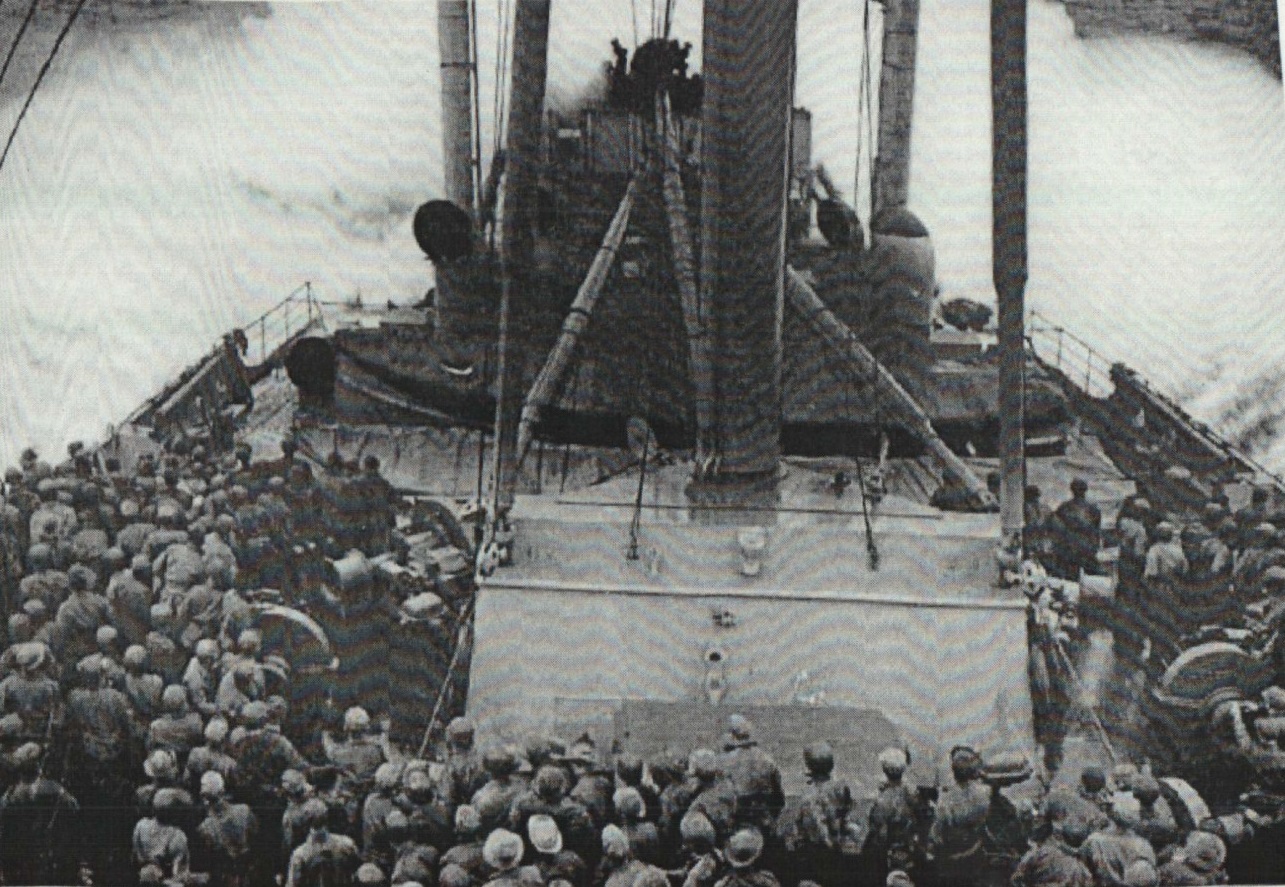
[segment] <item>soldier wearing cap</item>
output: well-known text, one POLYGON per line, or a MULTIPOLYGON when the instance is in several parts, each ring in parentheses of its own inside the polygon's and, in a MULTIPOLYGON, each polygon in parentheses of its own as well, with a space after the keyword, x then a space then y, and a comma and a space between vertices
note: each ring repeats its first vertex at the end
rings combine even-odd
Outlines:
POLYGON ((442 867, 457 865, 477 881, 481 878, 485 862, 483 855, 483 840, 482 823, 475 809, 467 803, 456 808, 454 821, 456 842, 441 858, 442 867))
POLYGON ((289 769, 281 776, 280 791, 286 802, 280 821, 281 846, 282 852, 281 861, 283 866, 288 864, 291 852, 306 838, 308 826, 304 808, 307 802, 315 796, 314 788, 300 770, 289 769))
POLYGON ((524 786, 515 776, 519 766, 517 758, 510 748, 498 744, 486 749, 481 764, 491 779, 473 795, 470 803, 477 811, 482 821, 483 830, 487 832, 504 824, 507 818, 511 803, 524 791, 524 786))
POLYGON ((736 794, 735 817, 737 824, 757 827, 763 835, 770 830, 784 806, 784 795, 780 771, 775 762, 758 744, 752 734, 752 725, 743 715, 733 714, 728 721, 728 740, 725 744, 725 753, 720 763, 720 770, 730 782, 736 794))
POLYGON ((126 649, 122 661, 125 674, 123 690, 139 720, 148 723, 161 713, 161 699, 165 685, 162 677, 146 670, 148 656, 146 648, 141 645, 132 645, 126 649))
MULTIPOLYGON (((386 818, 384 828, 388 840, 393 847, 395 860, 392 875, 393 882, 399 884, 406 880, 431 881, 439 860, 438 851, 433 847, 416 842, 413 838, 409 821, 400 810, 394 810, 386 818)), ((481 860, 481 846, 479 842, 478 853, 479 877, 486 868, 486 863, 481 860)))
POLYGON ((1131 793, 1139 801, 1139 817, 1134 829, 1139 835, 1149 841, 1158 856, 1178 842, 1183 836, 1168 802, 1162 797, 1160 783, 1149 774, 1143 773, 1133 779, 1130 788, 1131 793))
POLYGON ((23 737, 38 740, 46 739, 61 726, 63 718, 63 705, 59 684, 44 673, 52 658, 47 647, 41 643, 32 641, 14 647, 14 661, 19 671, 0 680, 0 714, 17 714, 23 720, 23 737))
POLYGON ((209 718, 218 712, 216 697, 219 681, 217 670, 219 651, 218 643, 210 638, 203 638, 197 641, 194 653, 184 672, 182 682, 192 706, 202 717, 209 718))
POLYGON ((636 878, 649 867, 634 858, 626 833, 616 826, 610 824, 603 828, 601 835, 601 866, 599 877, 605 876, 604 887, 632 887, 636 878))
POLYGON ((368 784, 374 777, 376 770, 387 761, 386 745, 371 734, 371 718, 364 708, 353 706, 345 712, 343 726, 345 738, 337 743, 327 733, 323 733, 323 743, 326 755, 330 762, 350 775, 358 785, 368 784))
POLYGON ((520 835, 528 834, 527 824, 532 816, 543 814, 553 817, 568 848, 586 859, 596 859, 598 836, 591 817, 583 805, 566 796, 569 788, 564 768, 548 762, 537 771, 529 789, 518 795, 511 804, 507 826, 520 835))
POLYGON ((407 817, 411 831, 410 836, 416 843, 433 847, 440 853, 450 848, 454 840, 453 824, 449 807, 443 803, 438 795, 434 780, 426 770, 416 767, 407 770, 403 782, 403 790, 396 799, 396 805, 407 817))
POLYGON ((855 860, 845 858, 854 855, 857 848, 856 824, 853 820, 854 799, 850 788, 844 781, 833 779, 834 753, 828 742, 811 743, 804 750, 803 755, 808 785, 798 805, 789 813, 783 815, 778 823, 778 833, 791 861, 791 867, 801 879, 813 881, 825 887, 837 887, 845 869, 850 870, 855 860))
POLYGON ((388 814, 395 809, 395 795, 402 776, 400 766, 387 762, 378 766, 373 777, 374 788, 363 801, 361 812, 361 848, 367 858, 379 858, 386 867, 392 863, 392 848, 384 833, 384 823, 388 814))
POLYGON ((642 796, 636 789, 627 786, 616 791, 613 797, 613 804, 618 824, 628 837, 635 858, 648 865, 658 865, 661 860, 661 851, 658 831, 655 825, 646 819, 646 808, 642 796))
POLYGON ((1125 875, 1130 865, 1136 862, 1145 862, 1154 867, 1156 863, 1155 853, 1150 843, 1134 831, 1140 819, 1140 804, 1130 793, 1118 792, 1113 795, 1108 814, 1112 824, 1108 828, 1093 833, 1085 841, 1080 851, 1080 855, 1099 884, 1127 884, 1125 875))
POLYGON ((1087 824, 1077 816, 1071 815, 1053 822, 1047 837, 1037 845, 1031 848, 1020 860, 1011 877, 1012 887, 1094 887, 1093 875, 1079 857, 1079 849, 1090 832, 1087 824))
POLYGON ((182 880, 190 873, 190 853, 189 842, 181 825, 191 801, 180 796, 177 789, 167 789, 158 790, 153 798, 149 813, 136 824, 133 835, 133 849, 134 863, 138 866, 155 865, 175 879, 182 880))
POLYGON ((206 816, 198 827, 196 837, 196 869, 210 873, 210 884, 214 887, 239 887, 251 885, 251 845, 258 828, 257 819, 246 804, 233 804, 227 796, 226 784, 221 773, 209 770, 199 778, 199 792, 206 809, 206 816))
POLYGON ((696 749, 689 758, 689 768, 694 795, 687 812, 699 812, 704 814, 714 826, 720 842, 724 841, 733 832, 737 798, 735 789, 718 769, 718 758, 711 749, 696 749))
POLYGON ((287 738, 277 731, 268 729, 269 715, 267 705, 260 701, 253 701, 241 708, 240 719, 245 730, 229 752, 237 759, 247 800, 259 799, 275 802, 275 789, 287 770, 305 770, 309 765, 287 738))
POLYGON ((517 887, 518 870, 524 854, 524 847, 521 837, 505 829, 495 829, 486 839, 483 848, 484 859, 492 874, 491 880, 487 882, 488 887, 517 887))
POLYGON ((110 624, 112 613, 106 599, 97 593, 97 576, 93 570, 77 563, 68 570, 70 596, 58 609, 54 622, 54 634, 59 640, 58 652, 61 662, 72 664, 96 651, 96 633, 99 627, 110 624))
POLYGON ((600 829, 610 822, 614 812, 612 802, 615 787, 609 771, 603 772, 597 749, 591 737, 586 733, 573 743, 563 761, 572 769, 573 781, 567 797, 580 804, 588 811, 596 829, 600 829))
POLYGON ((111 610, 112 621, 127 646, 144 643, 150 628, 151 608, 153 604, 153 594, 150 587, 150 565, 145 556, 135 555, 129 571, 120 573, 113 577, 107 588, 106 596, 111 610))
POLYGON ((1101 529, 1102 517, 1100 509, 1087 500, 1088 484, 1083 478, 1077 477, 1070 482, 1071 497, 1056 508, 1049 524, 1054 540, 1055 554, 1050 572, 1061 578, 1079 581, 1081 572, 1091 574, 1099 572, 1096 556, 1101 546, 1101 529))
POLYGON ((152 629, 147 635, 143 644, 147 651, 149 664, 153 671, 161 676, 167 685, 180 683, 183 671, 187 662, 187 656, 175 641, 174 612, 164 604, 158 603, 152 606, 149 613, 150 622, 152 629))
POLYGON ((79 806, 75 798, 59 783, 42 775, 43 749, 37 743, 29 742, 19 747, 12 756, 18 782, 4 794, 0 804, 0 865, 8 883, 72 883, 80 856, 79 829, 77 819, 79 806))
POLYGON ((727 863, 731 870, 724 878, 717 883, 716 887, 779 887, 779 882, 774 874, 765 869, 756 868, 755 864, 763 851, 763 838, 756 828, 742 828, 729 838, 724 855, 727 863))
POLYGON ((904 776, 909 764, 909 756, 903 748, 889 747, 879 753, 878 762, 885 779, 871 808, 868 819, 868 830, 862 854, 866 861, 881 881, 893 870, 911 871, 919 867, 922 861, 916 826, 916 791, 904 781, 904 776))
POLYGON ((228 721, 220 715, 210 719, 203 729, 204 744, 192 749, 188 756, 184 771, 186 782, 194 788, 198 786, 200 777, 207 772, 219 773, 228 789, 235 788, 238 776, 238 762, 225 750, 230 728, 228 721))
POLYGON ((990 790, 982 780, 982 760, 975 750, 960 745, 952 750, 950 760, 955 786, 943 793, 937 805, 928 840, 928 854, 935 864, 939 876, 952 884, 973 884, 978 876, 982 856, 984 829, 990 805, 990 790))
POLYGON ((1147 635, 1152 643, 1151 668, 1159 673, 1179 652, 1181 625, 1179 609, 1182 598, 1182 586, 1188 576, 1189 566, 1177 535, 1177 528, 1172 522, 1162 521, 1155 528, 1155 541, 1148 552, 1143 575, 1147 593, 1141 609, 1146 617, 1147 635))
POLYGON ((162 694, 162 714, 152 722, 149 728, 146 743, 149 751, 162 748, 172 750, 180 763, 184 762, 189 754, 203 740, 203 726, 199 713, 189 710, 186 692, 179 684, 173 684, 165 688, 162 694))
POLYGON ((550 815, 536 814, 527 821, 526 828, 528 843, 532 851, 530 861, 540 872, 546 884, 559 879, 567 881, 576 887, 587 887, 588 872, 585 862, 579 855, 564 847, 563 837, 556 821, 550 815))
POLYGON ((69 773, 76 775, 75 788, 78 796, 91 807, 104 809, 127 804, 131 788, 123 776, 136 771, 137 763, 131 753, 141 733, 141 726, 125 694, 111 686, 111 673, 103 670, 100 660, 89 659, 82 662, 81 671, 87 686, 71 690, 67 698, 67 720, 70 745, 69 773))
POLYGON ((360 857, 355 843, 348 836, 333 834, 328 829, 328 810, 325 803, 316 797, 305 803, 303 811, 309 829, 307 839, 291 853, 285 887, 351 887, 355 882, 355 874, 360 865, 360 857))
POLYGON ((679 824, 681 847, 677 855, 678 869, 682 876, 683 887, 711 887, 727 874, 728 869, 723 855, 717 847, 717 836, 713 825, 702 812, 690 812, 683 816, 679 824))
POLYGON ((455 805, 468 802, 489 778, 474 747, 475 731, 472 722, 461 716, 451 720, 446 729, 446 743, 444 759, 452 790, 450 802, 455 805))
POLYGON ((1224 870, 1228 850, 1222 839, 1212 833, 1197 830, 1188 834, 1184 842, 1170 860, 1159 868, 1160 882, 1168 887, 1196 887, 1200 885, 1213 885, 1226 883, 1227 876, 1224 870))

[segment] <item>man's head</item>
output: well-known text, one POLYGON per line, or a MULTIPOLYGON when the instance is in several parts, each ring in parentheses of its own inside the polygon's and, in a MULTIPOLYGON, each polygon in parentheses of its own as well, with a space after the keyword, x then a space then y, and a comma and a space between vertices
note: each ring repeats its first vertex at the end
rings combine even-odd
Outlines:
POLYGON ((1077 476, 1070 483, 1070 491, 1074 499, 1083 499, 1087 495, 1088 489, 1088 484, 1086 480, 1077 476))
POLYGON ((210 719, 209 723, 205 726, 203 734, 205 739, 209 746, 216 748, 220 747, 227 737, 230 727, 228 722, 223 716, 215 716, 210 719))
POLYGON ((483 849, 484 861, 496 872, 506 872, 517 868, 522 859, 524 847, 521 837, 505 829, 497 829, 490 834, 486 840, 483 849))
POLYGON ((982 759, 974 749, 966 746, 958 746, 951 750, 950 760, 952 772, 957 782, 962 783, 980 778, 982 767, 982 759))
POLYGON ((615 868, 625 863, 630 857, 630 846, 628 837, 620 828, 614 825, 607 825, 602 832, 602 850, 604 861, 611 867, 615 868))
POLYGON ((456 809, 454 822, 457 839, 461 842, 469 842, 478 838, 482 830, 483 825, 477 810, 472 805, 464 804, 456 809))
POLYGON ((900 780, 908 766, 908 758, 903 748, 889 747, 880 753, 878 759, 881 769, 888 779, 894 781, 900 780))
POLYGON ((343 727, 346 733, 353 736, 360 736, 369 731, 371 724, 371 718, 364 708, 354 706, 345 711, 343 727))
POLYGON ((215 771, 208 771, 200 777, 199 792, 202 800, 209 804, 215 804, 223 800, 225 795, 225 783, 222 775, 215 771))
POLYGON ((162 706, 165 712, 172 716, 180 716, 187 713, 187 698, 186 691, 181 685, 171 684, 164 689, 162 696, 162 706))
POLYGON ((684 815, 680 822, 680 833, 684 848, 693 853, 707 853, 713 849, 717 840, 717 835, 712 823, 704 813, 692 811, 684 815))
POLYGON ((762 852, 763 846, 763 838, 760 832, 754 828, 745 828, 736 832, 728 839, 725 856, 729 865, 734 869, 743 869, 752 866, 762 852))
POLYGON ((446 736, 451 746, 463 749, 471 748, 474 740, 475 731, 472 722, 467 718, 460 716, 451 720, 446 729, 446 736))
POLYGON ((559 767, 550 765, 540 766, 533 780, 532 787, 536 795, 547 804, 556 804, 564 797, 568 789, 565 771, 559 767))

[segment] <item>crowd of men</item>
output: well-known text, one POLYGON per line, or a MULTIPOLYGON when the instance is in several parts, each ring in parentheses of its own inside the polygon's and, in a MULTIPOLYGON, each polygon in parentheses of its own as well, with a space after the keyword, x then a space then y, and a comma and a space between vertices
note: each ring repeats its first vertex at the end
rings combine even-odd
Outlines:
MULTIPOLYGON (((1085 774, 1080 791, 1054 792, 1021 812, 987 776, 987 764, 971 749, 957 748, 949 760, 955 783, 939 793, 909 784, 907 752, 890 747, 878 759, 885 782, 870 792, 835 777, 834 751, 823 742, 806 747, 807 790, 787 805, 780 772, 744 717, 732 716, 720 747, 609 757, 586 736, 570 744, 549 735, 477 750, 469 722, 452 720, 440 749, 419 759, 388 740, 386 714, 376 707, 333 704, 299 718, 255 626, 253 600, 265 588, 297 603, 311 592, 298 567, 308 552, 383 551, 395 540, 391 490, 373 459, 361 470, 337 460, 323 469, 346 479, 347 500, 327 503, 310 465, 287 444, 276 461, 252 463, 246 450, 215 457, 199 446, 178 446, 128 467, 73 445, 64 463, 51 467, 31 452, 5 476, 0 568, 9 644, 0 655, 0 876, 5 884, 55 883, 264 885, 437 884, 443 887, 766 887, 933 884, 1122 885, 1218 883, 1227 851, 1218 835, 1180 831, 1149 773, 1085 774)), ((1213 533, 1176 534, 1135 499, 1121 516, 1121 575, 1129 594, 1189 593, 1192 577, 1216 574, 1242 589, 1285 577, 1269 552, 1276 531, 1209 511, 1213 533)), ((1083 530, 1097 523, 1078 483, 1071 504, 1048 517, 1083 530)), ((1069 546, 1060 540, 1058 570, 1087 567, 1099 541, 1069 546)), ((1181 629, 1149 616, 1140 633, 1159 645, 1181 629)))

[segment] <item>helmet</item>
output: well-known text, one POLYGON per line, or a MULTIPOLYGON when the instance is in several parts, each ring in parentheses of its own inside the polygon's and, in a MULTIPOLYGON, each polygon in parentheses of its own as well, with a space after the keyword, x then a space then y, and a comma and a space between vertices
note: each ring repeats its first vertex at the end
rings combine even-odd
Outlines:
POLYGON ((147 663, 147 652, 145 647, 140 645, 132 645, 126 649, 123 657, 123 661, 126 666, 137 668, 141 668, 147 663))
POLYGON ((207 771, 200 777, 200 795, 204 798, 220 798, 224 795, 225 789, 225 783, 222 775, 214 771, 207 771))
POLYGON ((958 746, 951 750, 950 762, 953 774, 958 782, 976 778, 980 775, 982 767, 982 759, 974 749, 966 746, 958 746))
POLYGON ((643 819, 646 815, 646 809, 644 800, 636 788, 628 787, 615 791, 613 798, 613 804, 618 815, 626 821, 643 819))
POLYGON ((545 854, 555 854, 561 851, 563 847, 562 836, 555 820, 550 816, 543 814, 538 814, 531 817, 528 821, 527 829, 530 842, 537 852, 545 854))
POLYGON ((568 789, 565 771, 558 766, 544 765, 538 770, 532 784, 532 788, 537 796, 548 803, 553 803, 561 799, 566 793, 568 789))
POLYGON ((689 767, 692 774, 701 778, 709 778, 717 774, 717 759, 713 750, 701 748, 693 751, 689 759, 689 767))
POLYGON ((834 755, 832 747, 827 742, 821 741, 807 746, 804 750, 803 755, 805 767, 810 774, 829 774, 834 768, 834 755))
POLYGON ((358 869, 356 873, 356 883, 363 885, 378 885, 386 883, 385 875, 381 868, 377 865, 373 863, 364 863, 358 869))
POLYGON ((214 658, 218 656, 219 648, 218 643, 212 639, 206 638, 202 638, 197 643, 195 649, 195 653, 198 658, 214 658))
POLYGON ((464 804, 457 808, 455 814, 455 828, 458 838, 462 839, 475 836, 481 831, 482 827, 481 819, 476 808, 469 804, 464 804))
POLYGON ((210 719, 204 730, 204 737, 208 742, 216 744, 223 741, 226 738, 229 731, 229 725, 226 719, 222 717, 217 716, 210 719))
POLYGON ((901 748, 889 747, 881 752, 878 757, 879 764, 884 773, 891 778, 902 775, 908 767, 908 759, 905 751, 901 748))
POLYGON ((449 740, 455 743, 464 743, 472 740, 474 736, 474 727, 471 721, 464 717, 455 717, 448 725, 446 729, 446 735, 449 740))
POLYGON ((151 779, 158 780, 167 778, 171 779, 177 776, 177 762, 173 752, 166 749, 157 749, 150 754, 144 763, 144 772, 151 779))
POLYGON ((1159 782, 1153 777, 1146 774, 1141 774, 1133 779, 1131 787, 1132 794, 1144 807, 1152 805, 1158 800, 1161 794, 1161 788, 1159 782))
POLYGON ((483 847, 483 859, 494 870, 502 872, 517 868, 523 856, 524 847, 522 839, 517 835, 505 829, 497 829, 488 836, 483 847))
POLYGON ((288 769, 283 774, 281 778, 282 787, 286 794, 293 796, 299 796, 307 793, 311 787, 303 773, 294 769, 288 769))
POLYGON ((609 856, 623 857, 628 855, 630 846, 628 837, 625 832, 615 825, 607 825, 602 831, 602 846, 604 855, 609 856))
POLYGON ((508 776, 517 770, 518 763, 508 747, 501 745, 494 745, 484 753, 482 763, 485 770, 494 777, 508 776))
POLYGON ((734 868, 745 868, 751 866, 758 858, 763 848, 763 837, 757 829, 751 828, 746 828, 738 831, 728 839, 725 855, 728 863, 734 868))
POLYGON ((257 729, 267 723, 269 712, 266 704, 260 701, 253 701, 244 705, 241 710, 241 718, 245 726, 250 729, 257 729))
POLYGON ((103 625, 98 628, 96 632, 96 643, 100 646, 107 646, 115 643, 118 638, 118 632, 113 626, 107 625, 103 625))
POLYGON ((369 715, 364 708, 358 707, 351 707, 346 712, 344 718, 344 729, 348 732, 362 732, 368 730, 371 724, 371 720, 369 715))
POLYGON ((704 813, 698 812, 688 812, 680 822, 680 834, 683 841, 690 844, 698 844, 702 843, 713 846, 717 839, 716 833, 712 823, 704 813))
POLYGON ((181 685, 171 684, 164 689, 162 696, 162 706, 167 712, 176 713, 184 711, 187 705, 187 696, 186 691, 181 685))
POLYGON ((401 774, 397 765, 385 762, 377 767, 374 776, 374 782, 377 788, 384 790, 391 790, 398 784, 401 774))
POLYGON ((745 741, 751 738, 752 730, 752 726, 748 719, 738 713, 730 716, 728 720, 728 730, 734 740, 745 741))

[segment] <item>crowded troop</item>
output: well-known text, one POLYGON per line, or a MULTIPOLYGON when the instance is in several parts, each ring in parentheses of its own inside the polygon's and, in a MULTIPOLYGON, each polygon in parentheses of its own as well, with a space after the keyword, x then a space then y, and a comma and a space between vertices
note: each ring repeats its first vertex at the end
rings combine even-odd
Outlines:
MULTIPOLYGON (((337 557, 354 547, 372 555, 395 545, 394 494, 373 458, 360 468, 337 460, 321 469, 345 480, 338 504, 287 441, 278 460, 252 463, 247 449, 217 456, 181 442, 128 468, 73 445, 65 462, 51 467, 30 450, 4 480, 3 597, 9 642, 0 658, 0 869, 5 884, 54 883, 264 885, 416 884, 587 887, 771 887, 899 884, 1135 885, 1219 883, 1228 850, 1214 832, 1181 829, 1146 769, 1083 773, 1080 786, 1018 803, 1010 801, 977 751, 961 747, 950 753, 951 786, 911 786, 907 751, 889 747, 877 758, 883 784, 867 787, 838 778, 875 762, 838 762, 826 742, 805 748, 806 791, 786 803, 780 771, 746 718, 733 714, 718 748, 667 749, 645 761, 629 753, 609 754, 586 735, 570 743, 549 735, 478 748, 466 719, 449 721, 438 749, 405 750, 389 739, 386 710, 325 700, 300 717, 254 622, 254 602, 264 597, 305 606, 311 591, 300 567, 311 551, 337 557)), ((1138 582, 1174 575, 1165 526, 1140 520, 1137 535, 1122 514, 1120 532, 1141 556, 1138 582)), ((1246 575, 1253 546, 1220 561, 1239 580, 1246 575)), ((1255 523, 1251 544, 1268 541, 1255 523)), ((1275 574, 1260 562, 1255 580, 1275 574)))

